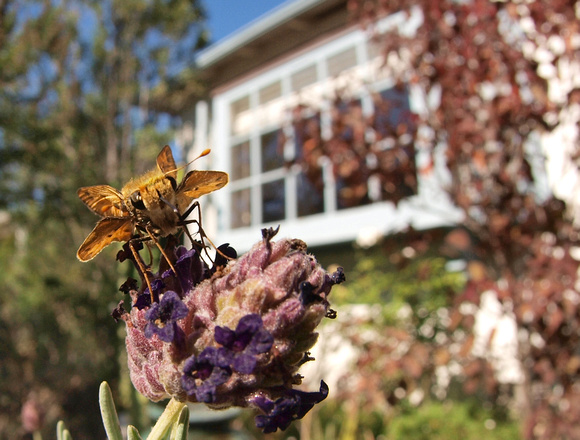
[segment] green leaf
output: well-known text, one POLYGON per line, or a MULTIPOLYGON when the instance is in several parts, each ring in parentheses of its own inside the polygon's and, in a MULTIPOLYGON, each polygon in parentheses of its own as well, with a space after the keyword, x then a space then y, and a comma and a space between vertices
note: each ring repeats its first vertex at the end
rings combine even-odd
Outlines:
POLYGON ((57 433, 57 440, 63 440, 63 432, 66 430, 64 422, 61 420, 59 421, 58 422, 56 427, 57 433))
POLYGON ((110 388, 106 382, 102 382, 99 391, 99 402, 104 426, 109 440, 123 440, 119 421, 110 388))
POLYGON ((137 429, 137 428, 132 425, 128 425, 127 430, 127 440, 142 440, 142 438, 137 429))
POLYGON ((186 405, 182 402, 180 402, 174 399, 171 399, 149 435, 147 440, 162 440, 165 436, 174 423, 176 423, 181 415, 183 409, 186 405))
MULTIPOLYGON (((72 437, 70 433, 66 428, 64 423, 61 419, 57 424, 56 431, 57 429, 57 440, 72 440, 72 437)), ((33 439, 42 438, 39 436, 33 435, 33 439)))
POLYGON ((172 440, 187 440, 189 424, 189 409, 186 404, 182 409, 179 415, 177 422, 173 425, 172 432, 170 438, 172 440))

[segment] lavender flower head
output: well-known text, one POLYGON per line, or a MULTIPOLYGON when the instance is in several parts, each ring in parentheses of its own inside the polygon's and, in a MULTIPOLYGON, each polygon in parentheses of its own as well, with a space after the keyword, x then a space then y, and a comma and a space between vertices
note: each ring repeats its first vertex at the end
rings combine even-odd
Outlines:
POLYGON ((166 269, 152 284, 156 301, 149 305, 143 298, 151 296, 147 290, 141 293, 130 290, 134 305, 129 313, 121 313, 127 327, 126 342, 131 378, 138 391, 154 402, 170 397, 180 401, 203 402, 212 408, 253 407, 260 413, 256 418, 256 425, 266 433, 286 429, 292 421, 301 418, 317 403, 325 399, 329 389, 323 381, 319 391, 309 393, 292 388, 302 382, 298 367, 310 359, 307 352, 317 340, 316 328, 323 318, 334 316, 327 299, 332 286, 345 280, 341 269, 333 274, 326 273, 311 255, 307 254, 305 243, 295 239, 272 240, 277 231, 263 230, 263 239, 244 255, 236 260, 234 250, 226 244, 219 248, 221 256, 211 269, 204 263, 197 251, 179 247, 174 251, 177 275, 166 269))

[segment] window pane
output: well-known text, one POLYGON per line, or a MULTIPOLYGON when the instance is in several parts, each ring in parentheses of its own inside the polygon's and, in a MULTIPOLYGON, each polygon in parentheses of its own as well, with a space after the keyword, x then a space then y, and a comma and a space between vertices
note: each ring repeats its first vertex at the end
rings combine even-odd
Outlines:
POLYGON ((232 147, 231 152, 231 173, 230 175, 232 180, 235 180, 247 177, 250 175, 250 145, 248 140, 244 142, 239 144, 232 147))
POLYGON ((231 134, 238 134, 248 130, 248 119, 249 115, 250 103, 249 96, 245 96, 235 101, 230 104, 231 120, 231 134))
POLYGON ((275 130, 275 131, 264 134, 261 137, 262 171, 264 172, 279 168, 284 165, 284 145, 282 131, 280 130, 275 130))
POLYGON ((373 127, 380 139, 390 136, 396 136, 414 129, 413 116, 410 110, 408 91, 404 88, 390 88, 374 95, 373 100, 374 110, 373 127))
POLYGON ((267 86, 266 86, 259 90, 259 103, 264 104, 277 98, 281 96, 282 89, 281 86, 281 81, 277 81, 267 86))
POLYGON ((412 142, 414 133, 416 129, 413 115, 409 105, 408 90, 404 87, 394 87, 373 95, 374 113, 372 123, 374 143, 370 147, 376 159, 376 164, 371 171, 375 180, 380 186, 380 192, 378 196, 383 200, 389 200, 395 202, 412 195, 417 194, 417 183, 415 157, 415 149, 412 142))
POLYGON ((355 66, 357 63, 356 56, 356 52, 354 46, 328 58, 327 62, 328 70, 328 74, 331 76, 335 76, 342 72, 342 71, 355 66))
POLYGON ((298 91, 307 86, 316 82, 317 78, 317 71, 315 65, 311 65, 295 73, 291 77, 291 83, 292 91, 298 91))
POLYGON ((332 138, 342 142, 348 142, 355 151, 364 156, 366 148, 365 132, 367 123, 366 117, 363 115, 361 99, 351 99, 337 98, 333 103, 331 127, 332 134, 332 138))
POLYGON ((295 161, 301 166, 302 172, 298 177, 297 187, 298 197, 298 216, 305 216, 323 212, 324 207, 322 170, 320 164, 320 159, 324 154, 321 137, 320 128, 320 116, 317 115, 304 119, 299 118, 294 121, 295 161))
POLYGON ((370 39, 367 43, 367 54, 369 60, 371 60, 383 54, 383 47, 385 46, 374 39, 370 39))
POLYGON ((337 151, 335 158, 339 160, 335 165, 335 174, 337 193, 337 209, 343 209, 364 205, 370 203, 368 192, 367 182, 369 177, 369 172, 364 159, 350 149, 348 145, 344 145, 344 148, 339 147, 341 151, 337 151))
POLYGON ((251 224, 251 204, 250 189, 249 188, 231 193, 231 228, 233 229, 248 226, 251 224))
POLYGON ((294 136, 295 158, 298 161, 308 161, 308 166, 317 166, 318 159, 323 155, 322 147, 323 143, 321 138, 320 115, 318 113, 314 116, 303 119, 299 117, 293 122, 294 136))
POLYGON ((309 174, 300 174, 298 177, 298 216, 301 217, 323 212, 324 208, 322 171, 319 169, 314 172, 309 174))
POLYGON ((337 99, 334 104, 335 108, 332 119, 332 137, 327 144, 328 154, 332 161, 337 188, 337 209, 343 209, 363 205, 370 202, 368 195, 367 182, 370 175, 367 163, 367 145, 365 137, 365 120, 362 111, 360 99, 337 99))
POLYGON ((262 222, 266 223, 283 220, 285 217, 285 187, 284 180, 279 180, 268 183, 262 185, 262 222))

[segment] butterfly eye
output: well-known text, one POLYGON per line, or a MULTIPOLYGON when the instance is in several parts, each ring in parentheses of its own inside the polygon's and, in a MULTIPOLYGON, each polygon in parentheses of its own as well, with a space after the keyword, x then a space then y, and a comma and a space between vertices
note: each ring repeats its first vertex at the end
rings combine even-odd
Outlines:
POLYGON ((130 200, 133 205, 136 209, 142 210, 146 209, 140 193, 139 191, 134 191, 130 196, 130 200))
POLYGON ((177 184, 176 180, 172 177, 171 176, 167 176, 165 177, 169 180, 172 187, 175 192, 177 189, 177 184))

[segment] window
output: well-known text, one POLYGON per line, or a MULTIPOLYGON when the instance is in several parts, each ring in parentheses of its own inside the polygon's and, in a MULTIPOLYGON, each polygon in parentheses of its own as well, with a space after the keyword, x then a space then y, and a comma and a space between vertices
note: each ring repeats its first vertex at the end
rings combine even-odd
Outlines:
POLYGON ((273 170, 282 167, 284 163, 284 150, 283 152, 284 145, 281 130, 277 130, 260 135, 261 155, 262 171, 265 172, 273 170))
POLYGON ((231 228, 234 229, 242 227, 250 226, 251 222, 251 196, 250 189, 246 188, 238 191, 232 192, 231 197, 231 211, 236 215, 232 215, 231 228))
POLYGON ((231 132, 233 135, 242 133, 248 130, 248 119, 249 115, 250 103, 249 96, 245 96, 231 103, 230 109, 231 113, 231 132))
POLYGON ((374 110, 372 123, 374 142, 372 146, 372 152, 376 161, 374 166, 373 173, 380 185, 380 199, 396 201, 417 194, 417 182, 415 156, 415 149, 412 141, 415 128, 414 117, 410 109, 408 89, 402 86, 397 86, 392 88, 386 89, 374 94, 373 101, 374 110))
POLYGON ((315 83, 317 80, 317 74, 316 65, 311 65, 302 69, 291 75, 291 85, 292 91, 296 92, 310 85, 315 83))
POLYGON ((375 59, 379 57, 383 54, 383 47, 384 47, 380 40, 378 41, 374 39, 370 39, 367 43, 366 48, 367 46, 367 51, 369 59, 375 59))
POLYGON ((356 51, 355 47, 351 47, 336 54, 328 58, 327 63, 328 74, 331 76, 336 76, 345 70, 357 65, 356 51))
POLYGON ((360 41, 360 48, 348 40, 341 47, 335 45, 322 56, 307 54, 308 61, 297 63, 295 70, 285 64, 276 71, 278 76, 268 71, 262 81, 259 76, 236 88, 236 97, 229 102, 231 126, 227 139, 231 166, 230 203, 230 227, 234 229, 325 215, 386 201, 396 202, 417 193, 414 147, 411 143, 415 129, 413 116, 410 110, 408 89, 402 86, 375 88, 368 86, 343 91, 338 85, 342 79, 363 75, 364 69, 357 69, 357 54, 370 48, 366 41, 360 41))
POLYGON ((297 182, 298 208, 298 216, 301 217, 322 213, 324 209, 323 186, 322 171, 319 167, 314 173, 310 174, 306 172, 299 174, 297 182))
MULTIPOLYGON (((297 215, 300 217, 320 213, 324 211, 324 201, 323 194, 324 188, 323 177, 323 173, 320 161, 323 155, 324 155, 320 124, 320 115, 316 114, 301 120, 299 117, 293 124, 294 142, 294 152, 295 160, 300 166, 300 173, 297 178, 297 215)), ((301 116, 297 112, 296 116, 301 116)))
POLYGON ((231 180, 237 180, 245 178, 250 176, 250 146, 249 141, 244 141, 244 142, 234 145, 231 150, 231 167, 230 176, 231 180))
POLYGON ((280 221, 285 219, 285 184, 283 178, 275 181, 263 184, 262 187, 262 222, 265 223, 280 221))
POLYGON ((259 90, 259 104, 265 104, 281 96, 281 81, 277 81, 265 87, 264 87, 259 90))

